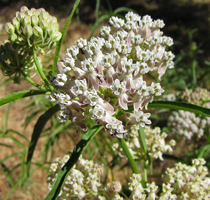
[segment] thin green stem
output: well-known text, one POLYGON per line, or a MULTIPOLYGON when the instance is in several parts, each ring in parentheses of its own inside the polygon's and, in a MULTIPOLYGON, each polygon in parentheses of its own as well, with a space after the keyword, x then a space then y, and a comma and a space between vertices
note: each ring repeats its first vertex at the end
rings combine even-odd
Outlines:
POLYGON ((21 73, 30 84, 39 89, 43 91, 47 91, 47 89, 46 88, 42 88, 41 85, 40 85, 36 83, 28 76, 27 76, 23 70, 21 70, 21 73))
POLYGON ((119 141, 123 149, 123 150, 127 157, 132 169, 135 174, 139 174, 137 166, 132 156, 126 143, 124 139, 124 138, 120 139, 119 140, 119 141))
POLYGON ((144 170, 143 168, 144 176, 144 182, 146 185, 147 181, 147 165, 145 160, 144 165, 144 170))
POLYGON ((197 63, 195 59, 194 59, 192 63, 192 84, 193 88, 195 88, 197 83, 196 72, 196 67, 197 63))
POLYGON ((47 78, 42 70, 42 69, 38 60, 37 57, 35 49, 33 47, 33 56, 34 60, 37 70, 45 84, 49 89, 51 91, 55 90, 54 89, 50 84, 47 78))

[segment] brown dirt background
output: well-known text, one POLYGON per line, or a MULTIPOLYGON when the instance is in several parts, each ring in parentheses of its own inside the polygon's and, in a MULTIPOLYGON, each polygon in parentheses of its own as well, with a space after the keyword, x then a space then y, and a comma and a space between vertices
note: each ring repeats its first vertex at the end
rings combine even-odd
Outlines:
MULTIPOLYGON (((154 18, 160 18, 164 20, 168 29, 164 30, 172 37, 174 36, 178 41, 182 40, 184 45, 187 35, 187 29, 199 26, 199 30, 204 34, 209 33, 210 9, 210 1, 204 1, 200 0, 192 1, 179 1, 179 4, 174 4, 174 1, 171 1, 172 4, 167 5, 172 9, 167 11, 163 4, 164 1, 153 1, 149 2, 145 0, 136 0, 126 1, 124 0, 117 3, 113 3, 114 8, 125 6, 138 10, 140 15, 149 14, 154 18), (180 25, 180 21, 185 22, 184 25, 180 25), (167 23, 171 20, 174 23, 167 23), (172 15, 176 12, 176 16, 172 15), (189 18, 192 14, 193 18, 189 18)), ((24 1, 0 0, 0 23, 3 24, 10 21, 14 16, 15 12, 19 10, 21 6, 26 5, 30 8, 33 7, 38 8, 43 7, 52 15, 57 17, 61 28, 63 27, 73 6, 73 1, 58 1, 57 4, 47 1, 35 0, 37 1, 24 1)), ((88 39, 92 25, 95 18, 94 8, 95 10, 95 1, 81 1, 80 8, 80 24, 74 17, 68 29, 65 44, 66 48, 74 43, 73 42, 81 37, 88 39)), ((28 181, 27 187, 17 188, 12 194, 9 199, 12 200, 27 200, 44 199, 48 193, 46 180, 47 176, 46 171, 40 169, 35 171, 28 181)), ((25 103, 30 99, 26 98, 12 103, 10 108, 9 117, 7 128, 12 129, 24 134, 29 140, 38 116, 32 122, 24 132, 23 124, 26 117, 26 111, 21 109, 25 103)), ((65 155, 68 150, 72 150, 75 144, 81 136, 74 134, 75 141, 73 141, 66 135, 63 133, 59 139, 59 146, 55 144, 53 152, 53 158, 65 155)), ((22 85, 17 85, 10 83, 1 87, 0 92, 0 98, 1 98, 13 92, 32 88, 26 81, 22 81, 22 85)), ((20 150, 20 148, 9 139, 1 138, 0 143, 10 145, 14 148, 8 148, 0 145, 0 160, 9 155, 20 150)), ((0 166, 0 200, 3 200, 11 190, 8 180, 5 175, 2 168, 0 166)), ((162 173, 168 166, 172 166, 174 162, 164 161, 164 162, 155 162, 155 173, 162 173)), ((1 129, 5 129, 5 120, 7 105, 5 105, 0 107, 0 125, 1 129)), ((181 141, 180 148, 176 148, 175 154, 178 155, 185 150, 189 150, 193 148, 189 141, 186 145, 185 141, 181 141)), ((42 150, 43 146, 45 142, 46 138, 41 138, 38 142, 34 155, 38 160, 42 150)), ((10 169, 18 163, 20 158, 17 157, 8 159, 4 164, 10 169)), ((6 34, 3 29, 0 33, 0 43, 6 38, 6 34)), ((201 57, 201 59, 209 60, 209 50, 201 57)), ((18 177, 21 170, 16 170, 15 172, 18 177)), ((14 134, 11 134, 19 140, 22 139, 14 134)), ((174 50, 176 52, 181 47, 177 46, 174 50)), ((102 8, 106 9, 105 5, 102 1, 102 8)), ((208 47, 204 45, 204 49, 209 49, 209 42, 208 47)), ((1 84, 5 79, 1 78, 0 81, 1 84)), ((199 36, 196 36, 195 40, 198 40, 199 36)), ((119 177, 120 176, 117 172, 115 175, 119 177)), ((23 143, 27 147, 27 142, 23 143)), ((62 51, 64 52, 65 48, 63 47, 62 51)), ((98 29, 96 33, 97 36, 98 29)))

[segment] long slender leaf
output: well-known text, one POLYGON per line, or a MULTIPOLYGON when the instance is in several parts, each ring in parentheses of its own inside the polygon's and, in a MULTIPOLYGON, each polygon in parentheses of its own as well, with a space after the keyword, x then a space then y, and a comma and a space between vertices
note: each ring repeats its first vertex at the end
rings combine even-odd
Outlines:
POLYGON ((59 56, 62 43, 64 35, 69 24, 70 23, 74 13, 75 13, 76 10, 80 2, 80 0, 76 0, 73 7, 72 11, 67 21, 62 30, 62 36, 56 47, 55 55, 54 58, 53 73, 54 75, 56 72, 57 68, 57 64, 59 56))
POLYGON ((115 9, 113 13, 115 15, 121 12, 129 12, 130 11, 135 12, 135 10, 125 7, 120 7, 116 9, 115 9))
POLYGON ((55 181, 53 187, 45 199, 46 200, 55 200, 59 194, 62 187, 65 179, 67 176, 69 172, 76 162, 83 151, 87 146, 90 142, 95 136, 103 127, 98 125, 96 126, 95 126, 91 129, 84 135, 83 135, 81 140, 80 141, 76 146, 73 151, 72 155, 64 166, 58 173, 55 181))
POLYGON ((10 170, 2 163, 1 165, 5 175, 8 179, 11 186, 12 188, 14 185, 14 184, 13 180, 11 176, 10 170))
POLYGON ((60 110, 59 105, 56 105, 47 110, 44 114, 40 116, 36 124, 35 124, 31 139, 29 146, 27 158, 27 163, 26 161, 27 167, 27 175, 28 177, 30 173, 30 169, 31 161, 35 148, 41 133, 45 125, 50 118, 58 111, 60 110))
POLYGON ((169 101, 154 101, 148 105, 148 108, 167 108, 174 109, 183 110, 203 115, 208 116, 210 117, 210 109, 203 107, 187 103, 183 102, 169 101))
POLYGON ((89 40, 93 35, 93 34, 96 29, 102 22, 110 17, 110 16, 111 15, 108 14, 104 15, 98 18, 96 22, 94 24, 91 29, 91 34, 90 32, 89 40))
POLYGON ((150 173, 151 175, 153 171, 153 167, 152 163, 151 158, 148 151, 148 147, 146 143, 146 136, 144 130, 144 128, 139 125, 139 140, 140 144, 144 151, 146 155, 149 162, 150 173))
POLYGON ((46 94, 46 91, 36 90, 26 90, 22 91, 19 91, 8 95, 0 99, 0 106, 1 106, 7 103, 17 100, 22 98, 31 96, 36 95, 46 94))

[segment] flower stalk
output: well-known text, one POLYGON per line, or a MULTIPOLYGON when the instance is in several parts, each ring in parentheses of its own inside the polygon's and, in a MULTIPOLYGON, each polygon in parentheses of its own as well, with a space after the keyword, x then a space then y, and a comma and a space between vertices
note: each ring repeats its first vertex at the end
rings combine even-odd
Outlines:
POLYGON ((120 143, 127 158, 130 164, 133 171, 133 173, 138 174, 139 174, 139 172, 136 164, 132 156, 126 143, 124 139, 125 138, 121 138, 120 140, 119 138, 119 143, 120 143))
POLYGON ((39 61, 38 61, 35 49, 33 47, 33 54, 34 62, 36 66, 37 70, 40 75, 46 86, 47 87, 48 87, 51 92, 54 90, 54 87, 51 86, 41 67, 39 61))

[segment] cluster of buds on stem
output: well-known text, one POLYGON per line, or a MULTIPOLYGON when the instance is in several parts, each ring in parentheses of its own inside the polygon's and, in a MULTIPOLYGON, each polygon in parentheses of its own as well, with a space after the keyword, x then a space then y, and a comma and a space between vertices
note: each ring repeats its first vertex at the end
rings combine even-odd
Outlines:
MULTIPOLYGON (((97 199, 101 200, 110 199, 123 200, 118 193, 121 191, 121 184, 117 181, 110 184, 109 182, 106 186, 102 184, 101 177, 104 170, 103 166, 95 163, 91 160, 87 160, 80 157, 76 164, 70 172, 66 179, 58 197, 60 200, 67 199, 71 200, 78 199, 82 199, 86 200, 87 199, 92 200, 97 199)), ((71 156, 68 154, 62 158, 58 157, 50 166, 50 173, 47 179, 48 189, 51 190, 52 188, 58 172, 66 163, 71 156)))
POLYGON ((56 46, 56 42, 60 40, 61 36, 61 34, 59 31, 59 25, 58 25, 56 17, 51 16, 48 12, 46 12, 44 8, 36 9, 32 8, 29 10, 26 6, 22 6, 20 10, 16 12, 15 17, 13 18, 11 24, 10 22, 6 23, 5 28, 7 32, 9 35, 9 39, 11 43, 15 43, 21 45, 19 46, 23 46, 34 47, 43 49, 44 48, 51 49, 56 46))
MULTIPOLYGON (((205 132, 209 133, 210 122, 210 118, 192 113, 187 111, 179 110, 181 111, 173 111, 169 118, 169 120, 168 124, 171 129, 172 133, 179 134, 177 135, 183 136, 187 139, 191 139, 194 135, 195 136, 199 138, 203 136, 205 132)), ((186 89, 184 91, 177 94, 175 98, 175 99, 189 103, 208 108, 210 108, 210 92, 206 89, 197 87, 199 88, 194 89, 196 90, 186 89)))
POLYGON ((22 6, 20 10, 16 12, 15 16, 12 21, 5 24, 5 29, 9 36, 8 40, 4 41, 0 48, 0 67, 4 75, 9 77, 14 80, 15 83, 20 83, 21 75, 26 76, 30 75, 30 71, 34 68, 33 52, 37 52, 37 50, 43 54, 45 49, 48 51, 54 48, 56 44, 60 39, 62 35, 59 31, 59 26, 56 18, 52 16, 42 8, 38 9, 33 8, 29 10, 26 6, 22 6))
POLYGON ((160 30, 164 25, 163 20, 157 20, 153 21, 151 17, 147 15, 142 17, 129 11, 125 16, 126 20, 121 19, 117 17, 111 17, 109 21, 110 26, 105 26, 101 28, 100 37, 93 37, 88 41, 84 39, 77 40, 74 45, 66 50, 66 57, 57 63, 57 75, 53 76, 51 80, 51 84, 58 89, 52 93, 51 100, 59 104, 61 108, 60 117, 61 123, 69 119, 84 129, 85 126, 80 119, 85 119, 85 115, 103 125, 105 129, 109 131, 111 135, 115 135, 122 138, 123 133, 127 132, 129 126, 134 125, 138 130, 139 124, 143 127, 147 124, 151 124, 150 118, 150 113, 146 113, 142 110, 147 107, 149 103, 153 101, 155 96, 161 96, 164 91, 159 83, 152 82, 149 86, 144 79, 145 75, 150 72, 157 72, 159 80, 168 68, 172 68, 174 56, 172 52, 168 52, 165 48, 172 45, 174 41, 169 37, 164 36, 160 30), (73 113, 72 108, 76 110, 78 114, 73 113))

